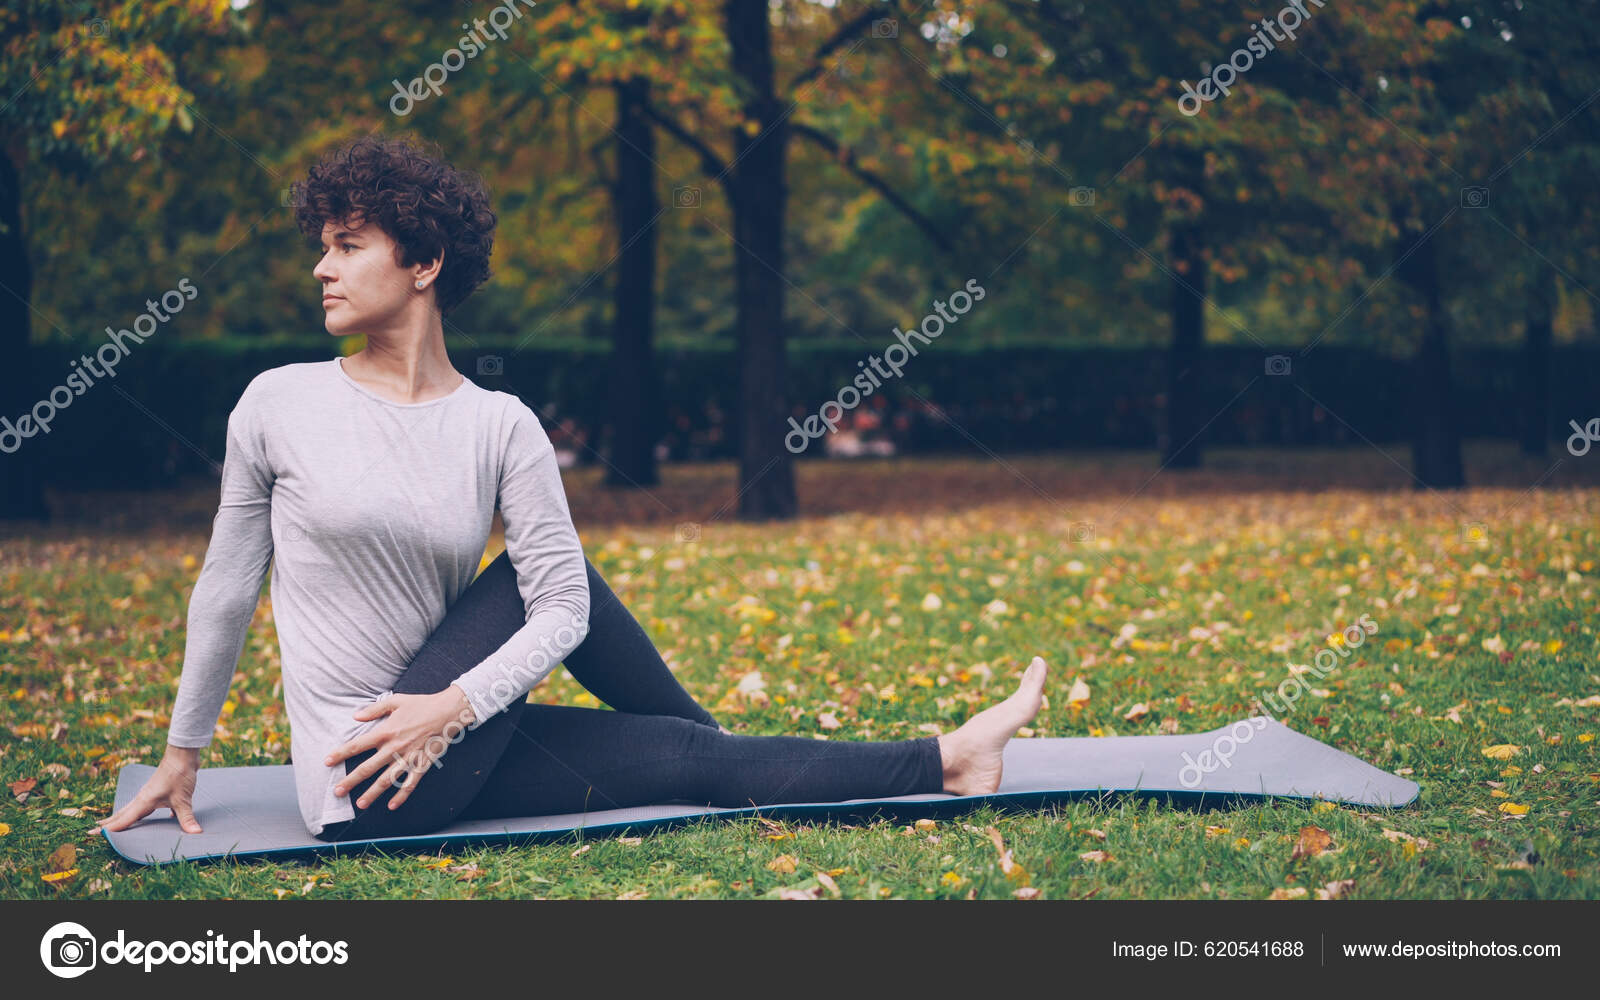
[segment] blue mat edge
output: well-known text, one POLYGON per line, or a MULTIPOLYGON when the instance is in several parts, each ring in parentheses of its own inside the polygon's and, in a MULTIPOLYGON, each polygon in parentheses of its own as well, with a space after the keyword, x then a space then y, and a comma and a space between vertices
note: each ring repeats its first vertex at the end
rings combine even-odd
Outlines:
MULTIPOLYGON (((1320 797, 1263 793, 1095 788, 966 796, 936 796, 925 799, 863 800, 839 803, 802 803, 718 809, 691 814, 587 825, 560 830, 425 834, 345 842, 320 842, 297 847, 218 853, 156 861, 124 854, 110 838, 106 838, 115 853, 126 861, 143 867, 189 861, 312 859, 322 855, 357 854, 388 845, 409 852, 449 845, 512 846, 561 840, 575 835, 619 835, 630 830, 643 834, 692 824, 701 820, 759 817, 804 819, 820 813, 830 818, 882 815, 885 819, 899 818, 898 807, 913 809, 917 818, 944 818, 967 813, 983 805, 992 805, 1004 811, 1030 811, 1089 798, 1136 797, 1202 807, 1208 797, 1224 806, 1240 804, 1269 803, 1278 799, 1293 801, 1331 801, 1320 797)), ((1367 809, 1395 811, 1413 806, 1420 798, 1421 786, 1411 781, 1417 790, 1407 800, 1389 805, 1364 805, 1367 809)), ((123 773, 135 768, 155 771, 152 765, 129 762, 119 772, 119 791, 123 773)))

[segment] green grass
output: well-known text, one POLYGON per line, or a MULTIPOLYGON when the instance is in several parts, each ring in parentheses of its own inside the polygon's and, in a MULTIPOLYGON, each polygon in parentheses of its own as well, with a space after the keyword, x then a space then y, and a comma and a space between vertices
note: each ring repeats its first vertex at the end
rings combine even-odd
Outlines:
MULTIPOLYGON (((88 830, 109 811, 118 765, 159 759, 183 652, 183 615, 205 545, 205 532, 109 534, 86 527, 6 542, 0 560, 0 771, 5 783, 36 779, 24 802, 7 791, 0 806, 0 894, 4 898, 776 897, 785 890, 833 895, 819 871, 847 898, 1010 898, 1024 878, 1003 875, 991 825, 1042 898, 1253 898, 1350 879, 1353 898, 1594 898, 1600 895, 1600 706, 1577 704, 1599 694, 1600 489, 1339 492, 1126 496, 1130 489, 1058 503, 1021 488, 996 493, 1000 502, 958 510, 846 514, 775 525, 700 523, 697 538, 665 523, 584 527, 586 486, 568 489, 591 557, 663 650, 687 688, 737 732, 896 740, 949 730, 1008 691, 1035 652, 1050 660, 1049 702, 1032 728, 1033 736, 1118 735, 1210 729, 1244 716, 1255 693, 1275 687, 1341 629, 1368 613, 1379 630, 1281 721, 1423 786, 1419 806, 1394 812, 1284 801, 1242 809, 1190 811, 1129 798, 1019 814, 983 809, 925 830, 885 821, 867 825, 730 821, 644 835, 637 844, 608 837, 427 856, 368 853, 300 863, 128 865, 88 830), (1304 826, 1328 831, 1331 850, 1293 857, 1304 826), (73 844, 76 873, 47 882, 50 854, 73 844), (750 670, 762 671, 765 699, 732 693, 750 670), (1089 701, 1075 708, 1066 697, 1076 678, 1090 685, 1089 701), (1505 743, 1517 749, 1504 761, 1483 752, 1505 743), (787 854, 794 872, 770 867, 787 854)), ((283 762, 288 744, 273 628, 265 594, 208 762, 216 766, 283 762)), ((898 462, 900 489, 963 474, 1002 479, 991 463, 898 462)), ((563 670, 533 693, 538 701, 595 704, 563 670)))

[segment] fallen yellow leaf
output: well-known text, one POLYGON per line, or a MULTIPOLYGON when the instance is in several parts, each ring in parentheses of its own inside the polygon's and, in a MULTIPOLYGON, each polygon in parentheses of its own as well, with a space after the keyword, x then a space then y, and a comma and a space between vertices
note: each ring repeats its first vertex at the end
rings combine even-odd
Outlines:
POLYGON ((1304 857, 1316 856, 1327 850, 1332 845, 1332 837, 1325 829, 1312 825, 1301 827, 1298 840, 1291 856, 1291 861, 1304 857))
POLYGON ((1507 760, 1516 755, 1519 750, 1518 746, 1513 744, 1500 744, 1486 747, 1482 751, 1484 756, 1497 760, 1507 760))
POLYGON ((999 857, 999 864, 1003 874, 1011 881, 1019 883, 1024 886, 1028 885, 1031 881, 1027 870, 1013 860, 1012 852, 1004 846, 1002 836, 997 828, 991 825, 985 831, 995 846, 999 857))
POLYGON ((820 884, 829 891, 830 894, 837 898, 841 897, 841 891, 832 877, 826 872, 819 871, 815 873, 815 877, 820 884))
POLYGON ((1068 694, 1068 705, 1075 708, 1082 708, 1090 700, 1091 694, 1089 687, 1080 676, 1074 682, 1068 694))

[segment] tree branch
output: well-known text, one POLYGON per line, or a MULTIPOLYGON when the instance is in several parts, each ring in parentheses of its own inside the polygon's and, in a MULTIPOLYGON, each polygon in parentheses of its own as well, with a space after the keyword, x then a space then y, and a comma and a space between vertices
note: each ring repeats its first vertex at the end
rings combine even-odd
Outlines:
POLYGON ((678 141, 693 151, 700 157, 702 169, 706 174, 720 183, 731 203, 734 197, 733 186, 729 177, 729 169, 712 148, 682 126, 667 113, 655 106, 654 102, 646 101, 641 105, 644 113, 678 141))
POLYGON ((853 150, 843 147, 831 136, 809 125, 791 121, 789 126, 795 135, 802 136, 832 154, 835 160, 863 183, 877 192, 892 206, 905 216, 941 250, 950 254, 954 253, 954 243, 933 222, 906 201, 883 178, 858 164, 853 150))
MULTIPOLYGON (((792 95, 800 86, 823 73, 823 64, 826 58, 869 25, 882 18, 886 11, 877 7, 869 7, 855 17, 841 25, 831 37, 818 48, 808 68, 795 76, 784 91, 792 95)), ((898 4, 889 4, 890 10, 898 14, 898 4)))

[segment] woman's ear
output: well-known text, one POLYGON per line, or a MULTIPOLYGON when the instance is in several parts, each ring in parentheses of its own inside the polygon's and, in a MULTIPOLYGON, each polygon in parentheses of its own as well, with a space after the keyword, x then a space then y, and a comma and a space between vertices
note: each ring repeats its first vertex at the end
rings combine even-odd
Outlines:
POLYGON ((414 274, 414 287, 424 291, 428 285, 436 282, 441 271, 444 260, 444 250, 440 249, 438 256, 424 265, 420 266, 414 274))

